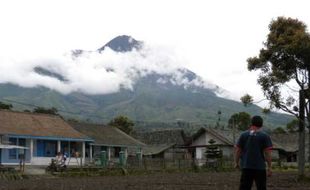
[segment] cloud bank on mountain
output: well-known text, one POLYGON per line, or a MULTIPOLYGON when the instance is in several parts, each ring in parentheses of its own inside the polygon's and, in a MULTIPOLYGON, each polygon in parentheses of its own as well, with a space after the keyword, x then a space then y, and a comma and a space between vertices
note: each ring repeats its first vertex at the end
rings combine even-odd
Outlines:
POLYGON ((158 74, 164 76, 169 76, 169 78, 162 78, 156 82, 165 83, 169 82, 173 84, 183 86, 186 88, 192 85, 205 88, 216 88, 216 86, 198 77, 192 78, 188 78, 184 65, 186 65, 186 61, 174 51, 170 48, 144 44, 139 50, 135 49, 127 52, 117 52, 107 47, 102 51, 78 51, 78 55, 71 52, 64 54, 47 54, 34 57, 29 56, 36 54, 17 55, 13 57, 0 57, 0 83, 10 83, 29 88, 42 86, 47 88, 52 89, 64 94, 68 94, 74 92, 81 92, 87 94, 107 94, 117 92, 122 88, 127 89, 133 89, 135 82, 140 78, 152 74, 158 74))

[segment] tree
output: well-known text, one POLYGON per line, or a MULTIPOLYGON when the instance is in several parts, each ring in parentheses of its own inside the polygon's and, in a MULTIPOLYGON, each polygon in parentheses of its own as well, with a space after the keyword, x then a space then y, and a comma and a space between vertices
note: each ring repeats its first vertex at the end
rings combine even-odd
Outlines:
POLYGON ((287 131, 291 133, 294 132, 298 131, 298 127, 299 121, 297 119, 293 119, 293 120, 288 123, 287 123, 286 127, 287 131))
POLYGON ((116 127, 118 128, 124 132, 128 134, 130 134, 133 130, 134 122, 129 119, 128 117, 120 115, 113 119, 107 124, 110 126, 116 127))
POLYGON ((11 110, 13 108, 12 104, 6 104, 2 102, 0 102, 0 109, 4 109, 11 110))
POLYGON ((238 130, 243 130, 241 131, 247 130, 250 125, 251 121, 251 117, 248 113, 244 112, 238 112, 240 113, 236 113, 231 116, 228 122, 228 125, 230 128, 237 127, 238 130))
POLYGON ((269 114, 271 112, 270 108, 263 108, 262 111, 263 114, 269 114))
POLYGON ((276 20, 272 20, 269 26, 269 33, 263 47, 260 51, 258 56, 252 57, 247 60, 248 64, 248 69, 251 71, 260 71, 258 82, 262 88, 265 96, 269 102, 271 107, 277 108, 294 115, 299 119, 299 136, 298 167, 300 177, 304 176, 305 154, 305 114, 308 121, 310 121, 309 112, 309 101, 310 73, 310 36, 307 32, 306 25, 302 22, 296 19, 282 17, 278 17, 276 20), (297 105, 297 99, 299 99, 299 105, 297 105), (289 93, 283 93, 285 91, 289 91, 289 93), (299 113, 295 111, 299 109, 299 113), (305 102, 307 98, 308 102, 305 102))
POLYGON ((246 107, 251 104, 253 103, 253 97, 251 95, 247 94, 246 94, 240 98, 241 101, 244 105, 246 107))
POLYGON ((285 134, 286 132, 282 127, 278 127, 276 128, 271 132, 281 134, 285 134))
POLYGON ((57 109, 53 107, 51 108, 38 107, 34 109, 33 112, 34 113, 40 113, 47 114, 58 115, 58 111, 57 109))

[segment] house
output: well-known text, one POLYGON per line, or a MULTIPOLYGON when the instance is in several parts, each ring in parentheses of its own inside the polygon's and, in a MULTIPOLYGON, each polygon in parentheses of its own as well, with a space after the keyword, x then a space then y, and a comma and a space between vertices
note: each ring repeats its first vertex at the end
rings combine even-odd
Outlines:
MULTIPOLYGON (((277 158, 285 162, 295 162, 297 161, 298 151, 299 150, 298 143, 298 132, 293 132, 295 133, 286 133, 282 134, 276 133, 271 134, 271 138, 273 142, 274 145, 273 148, 276 152, 277 151, 278 156, 277 158)), ((305 140, 306 138, 305 147, 305 151, 306 159, 308 162, 310 158, 309 149, 309 135, 307 132, 306 135, 305 140)))
POLYGON ((33 113, 23 112, 19 112, 4 110, 0 110, 0 134, 1 144, 18 146, 15 148, 1 148, 0 153, 1 163, 4 165, 15 165, 19 163, 21 157, 25 158, 25 164, 30 165, 47 165, 51 162, 51 158, 55 158, 57 152, 69 153, 70 159, 73 155, 80 164, 85 161, 85 148, 89 143, 93 141, 92 139, 74 129, 59 116, 53 115, 33 113), (20 147, 26 147, 24 149, 20 147))
MULTIPOLYGON (((223 153, 223 157, 227 159, 231 159, 232 161, 233 155, 233 150, 234 145, 237 141, 242 131, 234 131, 230 129, 201 128, 197 133, 195 133, 187 144, 188 147, 194 149, 193 154, 194 159, 202 159, 202 160, 206 159, 205 154, 206 149, 210 144, 208 143, 211 138, 216 141, 215 145, 219 146, 223 153)), ((273 133, 270 136, 273 142, 272 157, 273 160, 279 160, 287 162, 296 162, 298 153, 298 133, 280 134, 273 133)), ((309 160, 309 144, 308 140, 309 138, 307 133, 306 136, 306 160, 309 160)))
POLYGON ((105 151, 107 156, 107 160, 117 162, 120 158, 120 154, 123 153, 125 159, 129 157, 134 157, 138 155, 136 154, 141 154, 142 148, 145 144, 137 140, 115 127, 95 124, 83 123, 74 122, 70 122, 71 126, 78 131, 94 139, 94 141, 87 146, 86 149, 87 152, 86 159, 89 159, 89 161, 93 161, 94 159, 99 157, 101 152, 105 151))
POLYGON ((187 149, 181 148, 179 147, 183 146, 186 140, 186 136, 183 130, 181 129, 168 129, 164 130, 159 130, 147 132, 136 132, 132 135, 137 139, 138 139, 148 145, 144 147, 143 148, 143 156, 147 157, 156 158, 171 159, 169 160, 176 159, 185 159, 188 154, 188 153, 187 149))
MULTIPOLYGON (((192 157, 198 160, 203 160, 207 159, 205 153, 207 149, 207 147, 211 145, 209 142, 212 138, 215 141, 214 145, 218 146, 222 150, 224 159, 225 158, 232 158, 233 156, 233 152, 234 142, 233 138, 229 138, 234 136, 233 135, 230 130, 219 130, 210 128, 206 128, 202 127, 197 131, 187 143, 188 148, 193 148, 192 157)), ((238 138, 238 135, 236 131, 235 138, 238 138)))

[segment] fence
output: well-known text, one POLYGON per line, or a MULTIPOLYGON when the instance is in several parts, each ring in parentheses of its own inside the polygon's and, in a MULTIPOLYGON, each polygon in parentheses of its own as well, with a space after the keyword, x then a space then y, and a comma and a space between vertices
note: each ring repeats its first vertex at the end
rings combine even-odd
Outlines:
POLYGON ((232 168, 233 166, 233 162, 229 160, 219 160, 211 161, 211 162, 204 159, 174 159, 152 158, 144 158, 141 160, 135 159, 137 158, 128 158, 125 167, 129 169, 137 169, 152 170, 156 170, 177 169, 181 170, 188 169, 193 169, 201 167, 214 168, 232 168))

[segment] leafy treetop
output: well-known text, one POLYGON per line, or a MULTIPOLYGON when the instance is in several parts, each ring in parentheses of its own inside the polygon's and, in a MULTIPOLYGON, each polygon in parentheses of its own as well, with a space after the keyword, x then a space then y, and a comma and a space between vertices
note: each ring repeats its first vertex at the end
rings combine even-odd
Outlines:
POLYGON ((113 126, 118 128, 124 132, 128 134, 130 134, 133 130, 134 122, 127 117, 125 116, 120 115, 113 119, 108 123, 109 126, 113 126))
POLYGON ((271 107, 275 107, 292 114, 297 115, 293 108, 296 102, 295 97, 291 96, 283 97, 281 90, 289 84, 286 84, 292 80, 296 82, 300 90, 305 90, 309 85, 310 81, 309 77, 310 65, 310 36, 306 29, 306 25, 302 22, 296 19, 282 17, 278 17, 275 21, 274 19, 269 26, 270 33, 268 35, 267 40, 264 44, 264 48, 261 49, 258 56, 248 58, 248 68, 250 71, 259 70, 261 71, 258 81, 267 99, 269 100, 271 107))
POLYGON ((253 97, 251 95, 247 94, 246 94, 240 98, 241 101, 244 105, 245 106, 251 105, 253 102, 253 97))
POLYGON ((237 129, 242 130, 242 131, 247 130, 250 125, 251 121, 251 117, 250 114, 249 114, 245 112, 238 112, 240 113, 236 113, 231 116, 228 122, 228 125, 230 128, 237 127, 237 129))
POLYGON ((2 102, 0 102, 0 109, 4 109, 11 110, 13 108, 12 104, 6 104, 2 102))

